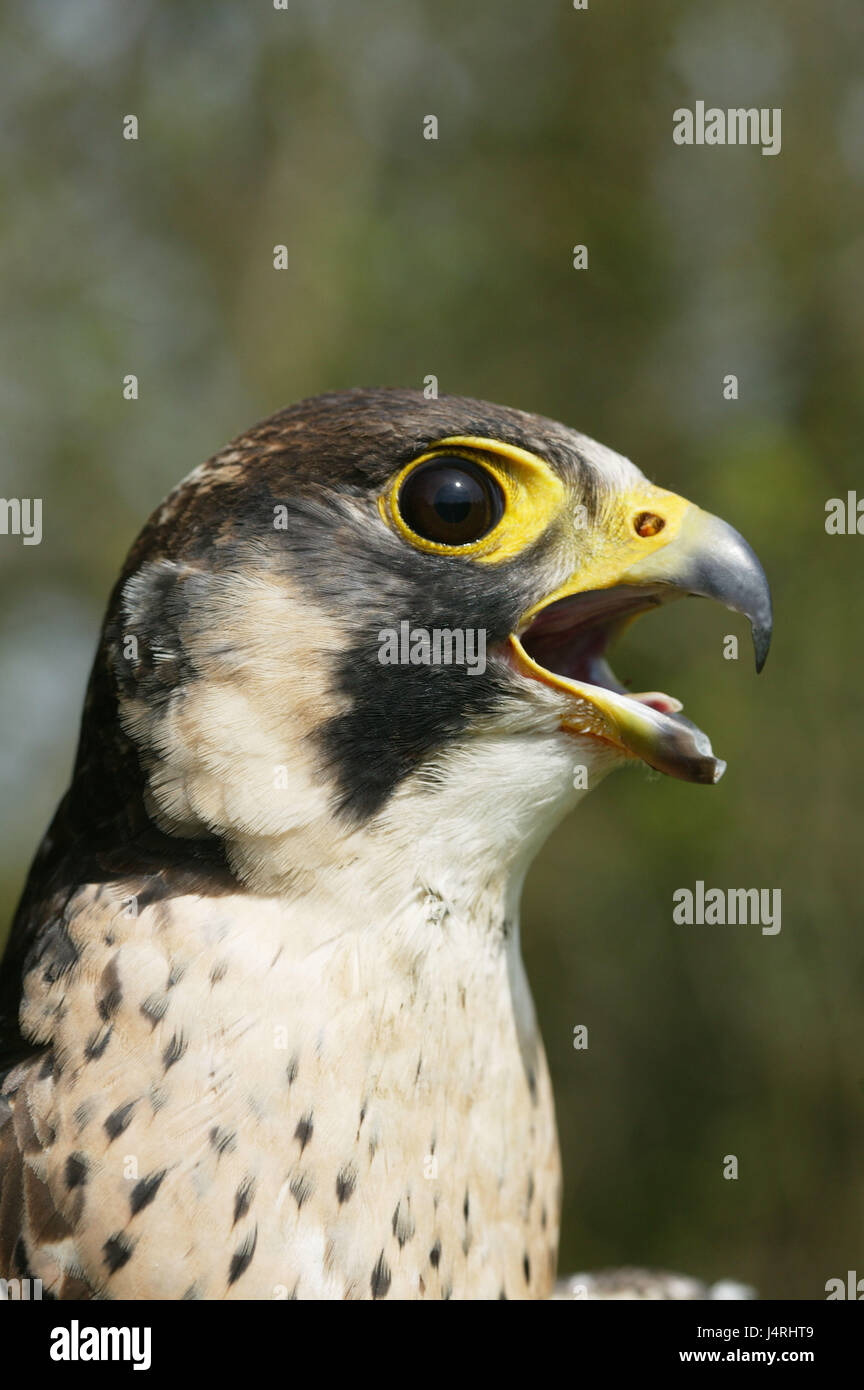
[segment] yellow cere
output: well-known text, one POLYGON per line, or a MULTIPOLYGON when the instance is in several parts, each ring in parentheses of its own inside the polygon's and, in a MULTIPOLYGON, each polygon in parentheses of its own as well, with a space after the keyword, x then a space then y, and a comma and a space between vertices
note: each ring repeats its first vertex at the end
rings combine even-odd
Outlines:
POLYGON ((567 498, 566 486, 546 462, 526 450, 491 439, 463 436, 441 439, 399 471, 378 503, 383 520, 417 548, 435 554, 468 556, 480 563, 499 563, 515 557, 542 535, 550 523, 564 508, 567 498), (431 541, 419 536, 406 525, 399 513, 398 496, 405 479, 418 466, 442 454, 463 457, 487 469, 501 487, 505 500, 503 515, 494 528, 476 542, 454 546, 431 541))
POLYGON ((578 593, 614 587, 621 584, 647 582, 651 579, 662 579, 662 565, 654 556, 678 537, 686 514, 699 512, 686 499, 646 482, 618 496, 607 513, 603 525, 588 536, 586 548, 572 574, 557 588, 547 595, 521 617, 520 630, 540 611, 558 599, 578 593), (640 534, 639 523, 647 513, 663 522, 659 529, 650 528, 647 534, 640 534))

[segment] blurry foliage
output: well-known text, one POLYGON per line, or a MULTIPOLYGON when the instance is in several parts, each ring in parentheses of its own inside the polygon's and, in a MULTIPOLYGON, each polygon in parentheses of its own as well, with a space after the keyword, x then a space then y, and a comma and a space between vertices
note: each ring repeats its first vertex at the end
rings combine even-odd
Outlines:
POLYGON ((860 867, 862 539, 824 535, 824 503, 862 480, 864 257, 864 11, 857 0, 717 0, 571 9, 565 0, 463 5, 457 0, 298 0, 282 13, 261 4, 29 0, 0 16, 3 60, 0 395, 4 495, 45 498, 43 545, 0 544, 0 705, 5 826, 0 859, 4 920, 12 910, 28 860, 68 774, 81 695, 103 604, 123 554, 148 512, 181 475, 254 420, 303 395, 354 384, 418 384, 435 372, 442 388, 558 416, 633 457, 647 473, 738 524, 761 555, 776 590, 776 647, 758 684, 742 641, 740 662, 721 660, 722 635, 742 625, 706 604, 680 605, 632 631, 615 665, 643 688, 672 687, 730 761, 725 781, 709 791, 634 772, 610 779, 555 835, 528 878, 524 944, 555 1080, 567 1178, 562 1268, 646 1263, 753 1282, 766 1296, 823 1297, 825 1280, 860 1265, 864 1232, 861 871, 860 867), (672 110, 702 98, 710 104, 782 107, 783 153, 672 145, 672 110), (672 925, 671 892, 701 877, 710 885, 782 887, 783 932, 672 925), (124 403, 119 383, 130 370, 140 375, 141 400, 124 403), (722 400, 724 373, 740 375, 740 401, 722 400), (140 118, 139 142, 120 140, 123 115, 140 118), (287 243, 291 268, 273 273, 272 246, 287 243), (571 269, 572 246, 589 245, 590 270, 571 269), (724 1154, 739 1155, 739 1181, 721 1179, 724 1154), (439 116, 438 143, 420 138, 425 114, 439 116), (575 1024, 589 1025, 589 1051, 572 1050, 575 1024))

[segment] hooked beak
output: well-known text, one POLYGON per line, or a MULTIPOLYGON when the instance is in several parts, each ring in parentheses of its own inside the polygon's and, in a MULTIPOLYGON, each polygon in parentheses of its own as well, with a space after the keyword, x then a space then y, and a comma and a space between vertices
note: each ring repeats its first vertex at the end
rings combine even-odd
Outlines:
POLYGON ((725 763, 714 756, 708 736, 681 713, 680 702, 658 691, 633 696, 615 678, 604 658, 608 643, 635 617, 653 607, 689 595, 711 598, 750 619, 757 671, 763 668, 771 640, 772 612, 768 581, 751 547, 731 526, 671 493, 649 486, 640 498, 633 498, 593 549, 592 558, 558 588, 525 614, 510 641, 512 660, 521 673, 574 697, 561 725, 569 732, 596 737, 672 776, 693 782, 714 783, 724 774, 725 763))

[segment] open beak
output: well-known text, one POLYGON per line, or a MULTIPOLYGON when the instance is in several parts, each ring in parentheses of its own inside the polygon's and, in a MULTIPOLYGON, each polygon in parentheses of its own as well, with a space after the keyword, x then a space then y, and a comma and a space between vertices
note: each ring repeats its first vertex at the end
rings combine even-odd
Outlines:
POLYGON ((771 640, 772 614, 768 581, 751 547, 732 527, 675 495, 649 486, 639 498, 629 498, 590 549, 590 557, 566 582, 527 612, 510 638, 511 658, 522 674, 541 681, 574 697, 561 725, 569 732, 597 737, 669 775, 693 782, 714 783, 722 776, 726 764, 714 756, 708 736, 680 713, 681 703, 660 691, 632 695, 616 680, 606 661, 607 646, 636 616, 670 600, 691 595, 713 598, 750 619, 757 671, 763 667, 771 640))

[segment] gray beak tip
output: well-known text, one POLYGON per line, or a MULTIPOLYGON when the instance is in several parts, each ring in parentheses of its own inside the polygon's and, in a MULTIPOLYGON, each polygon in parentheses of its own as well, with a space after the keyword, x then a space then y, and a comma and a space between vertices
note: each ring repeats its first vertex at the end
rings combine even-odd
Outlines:
POLYGON ((696 535, 702 546, 691 582, 691 592, 720 601, 728 608, 745 616, 750 622, 757 674, 762 671, 769 651, 773 627, 772 602, 767 578, 755 553, 743 537, 728 524, 706 514, 700 514, 696 535))
POLYGON ((765 665, 770 647, 772 635, 772 624, 770 620, 764 625, 754 625, 752 632, 755 660, 755 665, 757 674, 761 673, 765 665))

